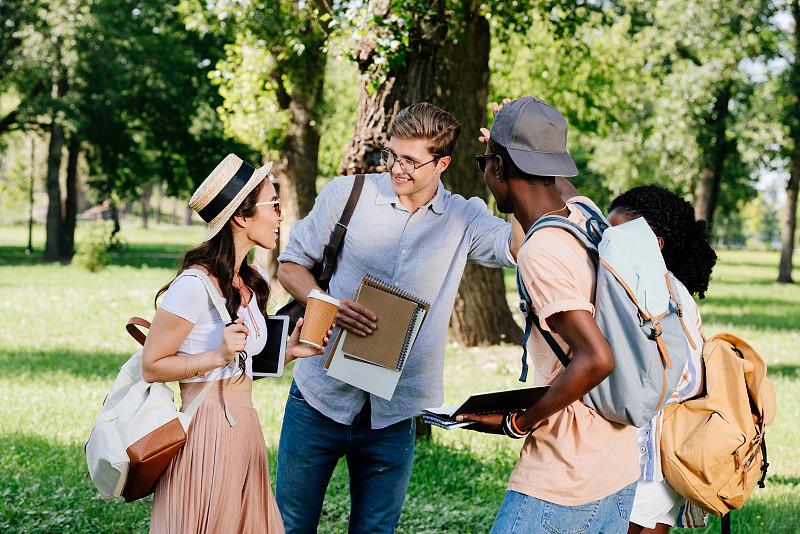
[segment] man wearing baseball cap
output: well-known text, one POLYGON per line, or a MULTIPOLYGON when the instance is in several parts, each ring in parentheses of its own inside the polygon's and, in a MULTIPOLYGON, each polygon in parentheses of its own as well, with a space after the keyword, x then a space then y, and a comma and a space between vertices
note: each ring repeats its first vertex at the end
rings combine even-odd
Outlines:
MULTIPOLYGON (((580 399, 614 370, 614 356, 593 317, 596 262, 572 234, 559 228, 542 228, 531 234, 518 253, 518 265, 540 327, 550 332, 572 361, 564 368, 537 328, 532 330, 526 348, 533 361, 534 384, 551 386, 545 395, 527 410, 503 415, 466 415, 462 420, 479 422, 483 429, 525 439, 518 462, 510 477, 506 494, 493 526, 492 533, 561 531, 602 532, 626 532, 639 472, 635 428, 612 423, 584 404, 580 399)), ((574 204, 579 201, 597 209, 591 200, 581 195, 563 176, 576 176, 577 170, 567 150, 567 123, 560 112, 540 99, 527 96, 507 103, 497 111, 487 142, 488 151, 476 159, 501 212, 513 213, 527 233, 537 220, 547 215, 559 215, 583 226, 588 219, 574 204)))

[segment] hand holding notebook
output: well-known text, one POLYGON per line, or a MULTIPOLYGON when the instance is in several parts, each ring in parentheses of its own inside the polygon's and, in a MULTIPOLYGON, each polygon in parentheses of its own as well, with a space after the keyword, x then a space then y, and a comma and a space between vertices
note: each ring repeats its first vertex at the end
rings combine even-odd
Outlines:
POLYGON ((356 336, 342 329, 325 365, 328 375, 388 400, 392 397, 407 358, 431 305, 421 299, 365 275, 355 296, 355 301, 363 305, 377 316, 377 328, 368 336, 356 336))
POLYGON ((397 371, 401 370, 409 353, 429 306, 426 302, 369 277, 364 277, 355 299, 358 303, 363 305, 377 316, 377 328, 368 336, 347 336, 342 343, 342 352, 346 358, 358 360, 397 371))
POLYGON ((491 392, 471 394, 461 405, 427 409, 423 409, 423 420, 427 423, 449 429, 458 428, 473 424, 469 422, 457 422, 456 417, 462 414, 504 414, 517 410, 525 410, 538 401, 550 387, 548 386, 536 386, 532 387, 518 388, 491 392))

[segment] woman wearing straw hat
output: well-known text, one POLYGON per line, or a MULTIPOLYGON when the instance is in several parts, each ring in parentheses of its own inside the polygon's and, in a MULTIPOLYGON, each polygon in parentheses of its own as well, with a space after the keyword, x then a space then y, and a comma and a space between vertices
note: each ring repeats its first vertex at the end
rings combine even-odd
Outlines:
MULTIPOLYGON (((209 225, 203 244, 187 251, 178 272, 193 268, 204 271, 213 282, 234 322, 226 326, 214 307, 202 281, 194 276, 178 277, 158 291, 156 299, 164 295, 155 315, 144 348, 142 363, 143 377, 149 381, 179 381, 183 408, 187 407, 209 381, 216 378, 216 382, 194 416, 184 446, 163 473, 156 486, 151 521, 151 532, 180 534, 230 532, 282 533, 284 529, 270 486, 267 453, 258 417, 252 405, 252 360, 245 355, 259 354, 266 344, 266 307, 269 294, 267 276, 261 267, 247 263, 247 254, 255 244, 268 249, 275 248, 281 220, 280 204, 273 185, 266 178, 272 164, 256 169, 232 154, 222 161, 194 193, 189 204, 209 225), (214 372, 223 366, 222 374, 214 372)), ((324 353, 324 349, 299 343, 299 323, 286 346, 286 361, 324 353)))

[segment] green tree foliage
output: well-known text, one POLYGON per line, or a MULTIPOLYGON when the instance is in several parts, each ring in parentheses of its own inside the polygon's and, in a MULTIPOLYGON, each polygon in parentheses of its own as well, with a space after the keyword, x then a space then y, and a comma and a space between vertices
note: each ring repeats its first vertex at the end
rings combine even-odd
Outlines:
MULTIPOLYGON (((209 69, 222 54, 222 42, 212 36, 204 38, 186 30, 174 3, 149 0, 122 3, 85 0, 55 0, 45 3, 16 1, 20 14, 5 26, 14 28, 0 44, 4 65, 13 65, 13 75, 0 78, 0 91, 17 93, 19 105, 2 120, 6 128, 47 127, 50 139, 47 185, 49 195, 47 257, 53 259, 71 256, 75 203, 75 165, 78 151, 84 150, 92 167, 94 187, 106 194, 115 192, 123 196, 137 195, 146 184, 155 178, 165 181, 172 195, 192 190, 227 151, 235 151, 250 157, 246 146, 229 142, 215 111, 221 97, 207 78, 209 69), (66 212, 61 209, 61 163, 65 146, 69 147, 66 212)), ((1 2, 0 9, 5 10, 8 3, 1 2)))
POLYGON ((90 160, 99 179, 96 184, 102 191, 135 194, 150 180, 157 178, 167 183, 169 194, 179 195, 191 192, 229 151, 250 159, 254 153, 244 145, 230 141, 215 110, 223 100, 209 79, 209 73, 223 54, 223 41, 214 34, 199 35, 186 29, 176 4, 157 0, 141 0, 135 4, 110 2, 93 3, 90 10, 96 30, 79 36, 83 59, 79 76, 84 84, 81 129, 92 148, 90 160))
POLYGON ((332 8, 324 0, 263 2, 247 0, 225 0, 210 4, 203 4, 195 0, 185 0, 182 5, 190 27, 199 31, 224 35, 229 43, 223 60, 217 63, 213 75, 224 98, 221 108, 227 132, 257 148, 265 158, 278 161, 272 172, 278 177, 281 193, 285 197, 286 219, 288 224, 310 212, 316 193, 320 126, 324 117, 323 90, 327 56, 326 45, 333 17, 332 8))
POLYGON ((19 129, 20 125, 32 120, 37 99, 43 96, 47 88, 45 84, 47 76, 45 67, 47 63, 40 61, 46 50, 43 39, 44 20, 39 16, 41 8, 39 0, 2 0, 0 4, 0 67, 0 94, 11 95, 13 104, 7 109, 0 108, 0 135, 11 129, 19 129))
POLYGON ((493 59, 492 99, 529 94, 539 95, 565 113, 572 130, 570 145, 581 172, 575 183, 602 203, 632 186, 653 182, 671 188, 694 201, 701 195, 700 178, 704 171, 717 173, 720 185, 712 207, 729 214, 755 195, 753 185, 756 171, 768 165, 768 155, 763 149, 766 129, 753 130, 762 108, 755 95, 760 85, 746 68, 746 60, 765 60, 774 54, 774 34, 767 21, 774 9, 770 2, 755 0, 743 2, 698 2, 691 0, 662 0, 651 2, 621 1, 569 9, 565 6, 542 13, 529 11, 527 34, 511 34, 497 21, 495 52, 493 59), (718 157, 718 169, 712 165, 718 157))

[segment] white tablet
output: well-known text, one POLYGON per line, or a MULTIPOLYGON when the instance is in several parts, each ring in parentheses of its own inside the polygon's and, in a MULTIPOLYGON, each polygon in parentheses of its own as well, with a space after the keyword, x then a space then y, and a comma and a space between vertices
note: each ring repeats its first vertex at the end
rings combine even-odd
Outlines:
POLYGON ((266 316, 267 341, 264 349, 258 354, 253 357, 252 367, 253 369, 253 380, 266 377, 279 377, 283 374, 286 344, 287 343, 289 324, 289 317, 284 315, 266 316))

